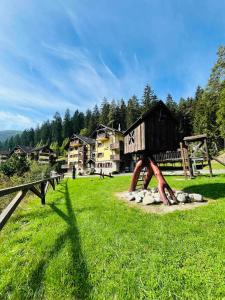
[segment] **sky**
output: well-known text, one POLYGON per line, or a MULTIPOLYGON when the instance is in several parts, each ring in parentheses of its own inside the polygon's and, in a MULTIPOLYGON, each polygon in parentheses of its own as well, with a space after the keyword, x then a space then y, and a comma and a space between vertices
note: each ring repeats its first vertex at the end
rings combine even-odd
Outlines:
POLYGON ((72 113, 77 109, 84 111, 101 102, 104 97, 111 99, 127 99, 135 94, 141 99, 145 84, 150 84, 158 97, 164 101, 169 92, 177 102, 182 97, 193 96, 198 85, 204 87, 207 83, 211 68, 216 60, 216 53, 219 46, 225 44, 225 0, 197 0, 91 0, 0 0, 0 130, 15 129, 20 130, 33 127, 47 119, 51 119, 57 110, 62 116, 68 107, 72 113))

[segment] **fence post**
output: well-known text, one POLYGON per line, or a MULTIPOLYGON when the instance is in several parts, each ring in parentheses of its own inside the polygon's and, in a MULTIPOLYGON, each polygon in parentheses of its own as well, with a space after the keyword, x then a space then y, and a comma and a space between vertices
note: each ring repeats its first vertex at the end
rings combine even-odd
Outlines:
POLYGON ((42 182, 40 186, 41 194, 42 196, 41 201, 42 205, 45 205, 45 182, 42 182))

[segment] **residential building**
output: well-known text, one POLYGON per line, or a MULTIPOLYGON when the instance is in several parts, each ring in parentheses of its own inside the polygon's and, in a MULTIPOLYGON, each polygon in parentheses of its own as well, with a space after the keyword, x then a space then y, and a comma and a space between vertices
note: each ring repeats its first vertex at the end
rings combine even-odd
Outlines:
POLYGON ((30 153, 32 149, 32 147, 30 147, 24 146, 18 145, 14 147, 13 150, 10 151, 9 156, 12 156, 13 154, 23 156, 27 156, 25 157, 29 158, 30 153))
POLYGON ((82 136, 75 134, 73 134, 65 148, 66 149, 68 150, 68 170, 72 170, 72 168, 74 165, 77 171, 77 172, 83 174, 87 169, 94 168, 95 162, 95 150, 94 152, 95 146, 95 140, 91 138, 82 136))
POLYGON ((105 172, 103 173, 119 172, 123 171, 125 162, 123 152, 124 154, 124 134, 120 131, 101 124, 99 125, 94 134, 96 139, 95 146, 95 168, 96 172, 105 172))
POLYGON ((49 164, 54 162, 56 158, 56 154, 48 145, 44 145, 46 146, 37 147, 31 150, 29 154, 30 159, 38 162, 41 164, 49 164))
POLYGON ((9 155, 9 151, 4 150, 0 150, 0 164, 3 163, 8 159, 9 155))

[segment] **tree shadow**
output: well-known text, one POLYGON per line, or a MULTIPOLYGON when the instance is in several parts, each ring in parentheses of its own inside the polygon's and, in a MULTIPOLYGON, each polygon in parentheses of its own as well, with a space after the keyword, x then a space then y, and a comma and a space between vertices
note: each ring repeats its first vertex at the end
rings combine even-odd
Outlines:
POLYGON ((225 198, 225 183, 211 183, 207 184, 200 184, 187 187, 182 190, 188 193, 198 193, 203 195, 203 197, 215 200, 222 198, 225 198))
MULTIPOLYGON (((49 262, 60 250, 64 245, 66 240, 69 240, 70 246, 71 258, 71 262, 69 272, 73 279, 73 288, 72 296, 76 299, 87 299, 89 296, 92 287, 91 286, 88 280, 88 271, 86 262, 81 247, 81 243, 75 214, 72 205, 68 189, 67 181, 65 181, 60 184, 60 187, 64 189, 64 196, 66 201, 66 206, 67 212, 66 214, 57 207, 54 203, 49 205, 53 211, 57 213, 68 225, 66 230, 56 240, 52 248, 45 253, 44 258, 40 261, 35 269, 30 276, 28 282, 28 287, 32 289, 32 294, 39 297, 39 298, 44 296, 43 279, 44 279, 45 271, 49 262)), ((59 192, 63 192, 61 188, 59 192)))

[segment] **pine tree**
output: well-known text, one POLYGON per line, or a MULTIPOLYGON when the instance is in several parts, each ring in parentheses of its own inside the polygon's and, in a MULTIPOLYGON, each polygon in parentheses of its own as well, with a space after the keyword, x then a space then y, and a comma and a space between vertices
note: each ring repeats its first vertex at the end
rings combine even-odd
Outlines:
POLYGON ((118 113, 119 117, 118 126, 120 125, 120 127, 122 131, 126 129, 126 121, 127 107, 125 102, 122 98, 119 102, 118 107, 119 109, 118 113))
POLYGON ((116 128, 116 117, 117 109, 115 100, 112 100, 111 104, 110 102, 109 111, 109 117, 108 115, 109 120, 108 124, 104 124, 107 125, 113 127, 111 128, 116 128))
POLYGON ((63 140, 62 135, 62 119, 59 113, 57 112, 56 112, 53 119, 52 126, 52 138, 53 142, 56 142, 60 148, 61 145, 63 140))
POLYGON ((92 116, 92 112, 89 108, 86 112, 85 117, 85 127, 87 130, 87 135, 89 136, 92 132, 92 123, 91 125, 92 120, 91 122, 92 116))
POLYGON ((150 109, 157 101, 157 98, 150 86, 147 84, 144 89, 144 93, 142 98, 142 102, 141 109, 142 113, 144 113, 150 109))
POLYGON ((174 101, 171 95, 172 94, 168 94, 166 100, 166 104, 170 111, 175 115, 177 115, 178 109, 177 103, 174 101))
POLYGON ((89 130, 89 134, 91 134, 96 128, 98 126, 99 122, 100 113, 97 105, 96 104, 92 112, 90 119, 88 128, 89 130))
POLYGON ((105 98, 104 98, 101 104, 100 115, 100 123, 106 125, 108 125, 109 121, 109 116, 110 104, 109 104, 107 99, 105 98))
POLYGON ((128 101, 127 107, 126 122, 126 127, 129 128, 140 116, 140 106, 137 98, 134 94, 128 101))
POLYGON ((73 131, 72 133, 78 134, 80 130, 79 119, 79 112, 77 109, 74 113, 71 121, 72 125, 72 131, 73 131))
POLYGON ((62 131, 63 139, 68 138, 72 136, 73 130, 72 122, 69 109, 67 109, 65 113, 65 115, 63 121, 63 129, 62 131))
POLYGON ((220 134, 223 139, 225 139, 225 79, 222 85, 222 88, 220 89, 219 102, 217 114, 217 123, 219 127, 220 134))
MULTIPOLYGON (((52 132, 51 125, 48 119, 46 122, 44 122, 40 129, 40 138, 42 142, 44 145, 49 144, 51 143, 52 137, 52 132)), ((34 145, 35 143, 35 138, 34 140, 34 145)), ((35 136, 35 131, 34 134, 35 136)))

